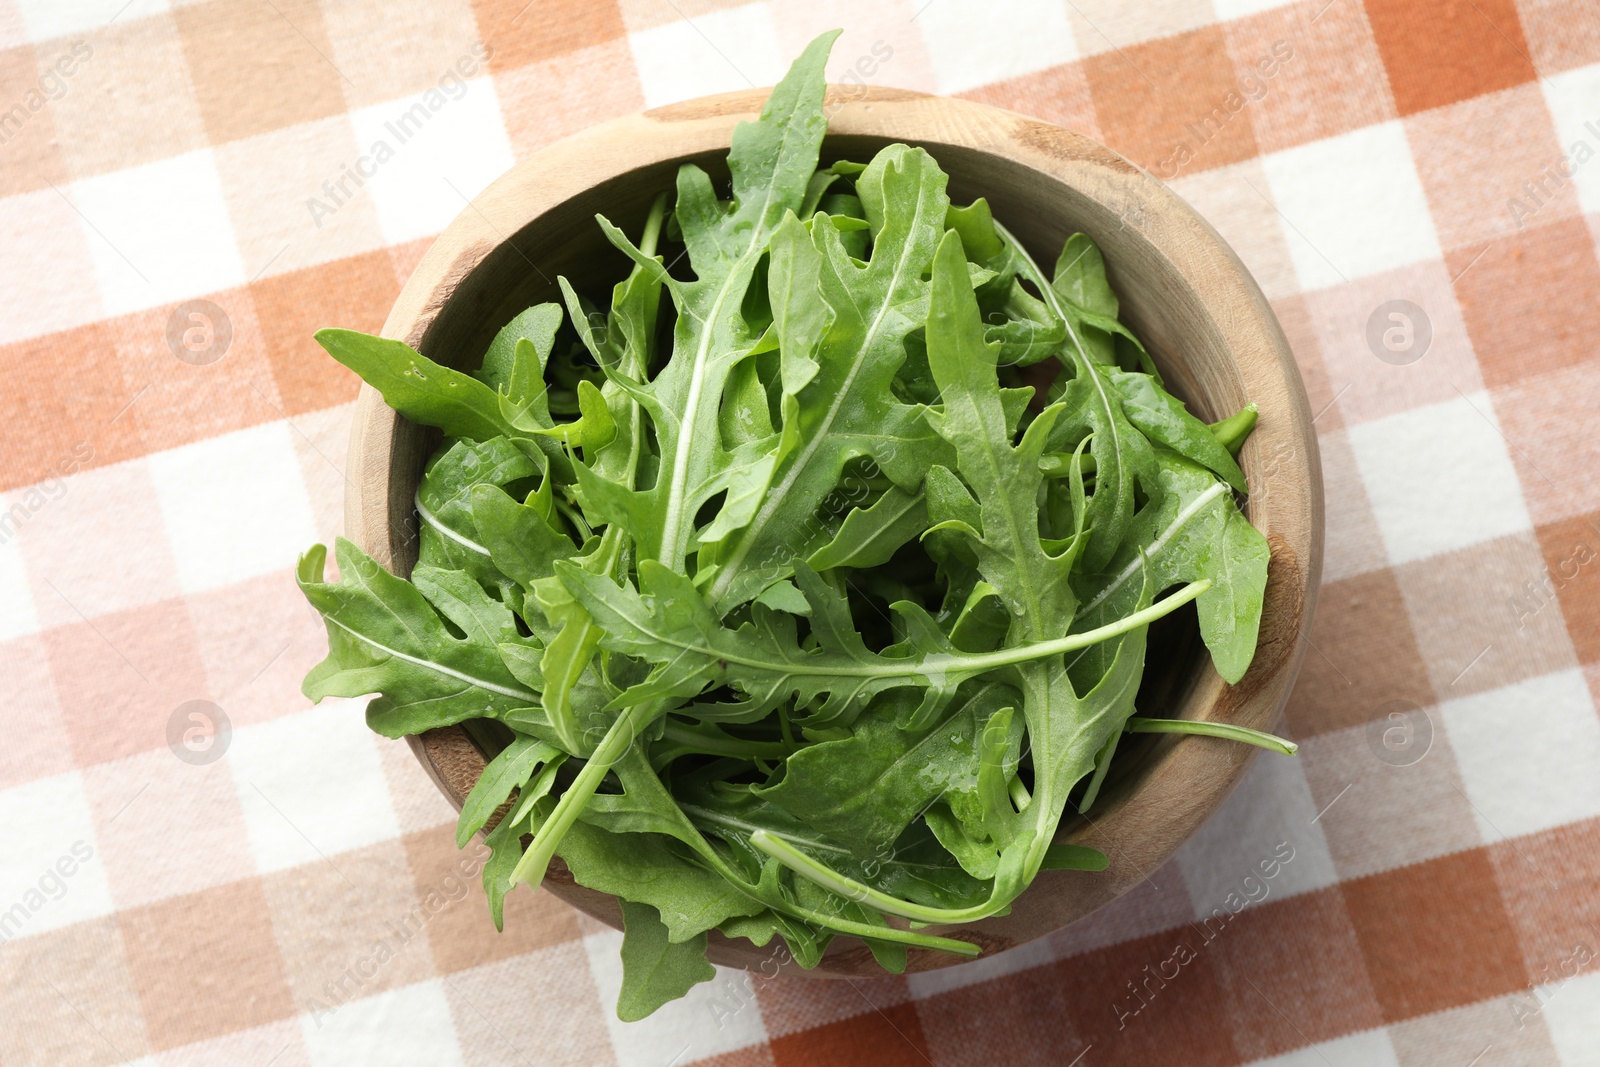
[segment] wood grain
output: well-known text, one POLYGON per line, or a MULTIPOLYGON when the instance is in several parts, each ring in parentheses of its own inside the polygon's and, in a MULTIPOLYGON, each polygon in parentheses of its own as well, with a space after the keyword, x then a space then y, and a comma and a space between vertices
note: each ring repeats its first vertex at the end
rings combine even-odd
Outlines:
MULTIPOLYGON (((1239 458, 1252 490, 1245 512, 1273 549, 1259 651, 1248 675, 1231 688, 1213 670, 1193 637, 1153 641, 1150 671, 1170 715, 1270 729, 1279 716, 1304 652, 1300 639, 1313 611, 1321 564, 1323 527, 1321 472, 1308 402, 1287 342, 1266 300, 1232 249, 1177 195, 1110 150, 1076 133, 986 105, 898 91, 832 97, 824 159, 861 159, 895 141, 926 147, 950 175, 950 194, 959 203, 981 195, 1041 260, 1052 263, 1067 235, 1082 230, 1101 246, 1128 324, 1144 339, 1170 386, 1202 417, 1213 421, 1254 400, 1261 420, 1239 458)), ((638 229, 651 199, 686 161, 719 171, 735 123, 758 115, 766 90, 699 99, 606 123, 552 145, 516 166, 477 197, 433 244, 398 298, 382 331, 451 366, 472 366, 499 327, 532 303, 558 298, 554 278, 565 273, 581 291, 603 291, 628 269, 592 221, 597 210, 625 229, 638 229)), ((994 951, 1025 943, 1080 919, 1145 879, 1220 806, 1257 750, 1215 739, 1166 735, 1123 745, 1092 822, 1068 816, 1059 837, 1099 848, 1112 859, 1105 873, 1043 872, 1007 915, 949 931, 994 951)), ((397 574, 408 574, 416 555, 414 491, 438 433, 400 419, 370 387, 363 387, 352 432, 346 534, 397 574)), ((412 749, 446 796, 459 807, 486 764, 485 755, 460 727, 411 738, 412 749)), ((880 974, 863 944, 838 938, 815 971, 784 970, 824 977, 880 974)), ((575 885, 558 864, 545 884, 552 892, 605 922, 621 927, 616 900, 575 885)), ((772 969, 774 951, 713 936, 712 957, 718 963, 772 969)), ((959 962, 947 954, 912 950, 909 969, 931 969, 959 962)))

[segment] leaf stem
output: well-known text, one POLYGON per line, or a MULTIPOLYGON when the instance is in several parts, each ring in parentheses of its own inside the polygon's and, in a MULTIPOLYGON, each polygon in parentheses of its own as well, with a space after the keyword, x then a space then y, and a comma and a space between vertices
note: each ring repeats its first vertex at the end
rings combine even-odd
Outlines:
MULTIPOLYGON (((968 942, 889 927, 875 926, 814 910, 786 897, 777 882, 748 882, 706 838, 702 828, 688 816, 691 811, 708 817, 717 814, 669 798, 654 770, 644 765, 648 779, 637 783, 646 790, 669 800, 682 832, 673 836, 688 846, 705 865, 742 893, 781 914, 836 933, 861 938, 949 952, 970 957, 980 955, 981 947, 968 942)), ((716 821, 741 833, 749 829, 749 824, 721 815, 716 821)))
POLYGON ((705 729, 700 729, 669 719, 664 728, 664 739, 672 743, 683 753, 693 753, 753 759, 782 760, 793 752, 797 746, 776 741, 766 742, 735 737, 713 726, 705 729))
POLYGON ((1285 755, 1294 755, 1298 748, 1296 743, 1264 732, 1245 727, 1228 724, 1193 720, 1152 718, 1132 715, 1127 721, 1126 730, 1131 733, 1164 733, 1197 735, 1215 737, 1249 744, 1285 755))
POLYGON ((563 792, 549 818, 542 823, 528 849, 511 874, 510 884, 526 881, 536 889, 544 877, 550 862, 566 833, 577 819, 608 772, 633 742, 639 731, 661 712, 660 702, 649 702, 628 707, 619 715, 567 789, 563 792))
POLYGON ((1253 401, 1248 403, 1236 414, 1212 424, 1208 427, 1213 437, 1221 444, 1236 458, 1246 439, 1256 424, 1258 415, 1257 405, 1253 401))
POLYGON ((1186 585, 1163 600, 1095 629, 1054 639, 1023 644, 986 653, 938 653, 919 659, 908 659, 902 667, 896 660, 879 657, 866 665, 831 662, 817 665, 756 658, 705 643, 692 643, 665 633, 642 627, 638 630, 656 643, 707 658, 786 675, 818 675, 836 677, 889 678, 924 678, 934 674, 974 676, 994 669, 1031 662, 1094 645, 1139 628, 1161 618, 1204 593, 1213 584, 1207 578, 1186 585))
POLYGON ((795 847, 787 841, 765 829, 757 829, 749 836, 752 845, 810 881, 848 900, 925 924, 948 924, 974 921, 992 914, 1003 904, 992 898, 982 904, 960 909, 935 908, 902 900, 839 873, 795 847))
POLYGON ((1209 579, 1202 579, 1185 586, 1166 598, 1114 622, 1079 634, 997 650, 989 653, 950 657, 952 669, 966 670, 970 668, 980 673, 993 668, 1028 662, 1090 646, 1139 628, 1161 618, 1205 592, 1212 584, 1209 579))
POLYGON ((1089 783, 1078 805, 1079 813, 1086 813, 1093 804, 1106 777, 1121 731, 1113 731, 1097 755, 1093 773, 1089 783))
POLYGON ((666 205, 669 194, 664 190, 657 195, 652 204, 638 246, 645 256, 655 255, 660 232, 664 218, 666 205))

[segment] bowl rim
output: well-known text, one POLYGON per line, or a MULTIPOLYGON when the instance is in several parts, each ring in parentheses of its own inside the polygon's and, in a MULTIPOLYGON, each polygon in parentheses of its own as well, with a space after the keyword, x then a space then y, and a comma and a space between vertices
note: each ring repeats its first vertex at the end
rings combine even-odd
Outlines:
MULTIPOLYGON (((1289 344, 1264 295, 1234 251, 1190 205, 1139 167, 1084 135, 991 105, 895 89, 829 86, 828 137, 861 136, 927 145, 937 159, 939 145, 1000 156, 1086 196, 1096 225, 1132 230, 1170 263, 1185 284, 1206 295, 1203 306, 1226 346, 1238 380, 1232 411, 1246 399, 1257 401, 1262 417, 1239 459, 1252 487, 1246 513, 1271 545, 1272 559, 1257 655, 1244 679, 1230 687, 1207 665, 1177 711, 1183 715, 1268 730, 1283 710, 1304 653, 1299 639, 1314 611, 1323 551, 1322 478, 1309 401, 1289 344)), ((726 149, 733 125, 758 114, 770 90, 758 89, 703 97, 614 119, 552 143, 516 164, 471 201, 429 247, 397 297, 381 333, 420 349, 452 294, 495 250, 547 212, 600 182, 649 165, 726 149)), ((1143 786, 1064 831, 1068 839, 1100 847, 1112 860, 1106 872, 1043 872, 1008 915, 952 929, 990 952, 1019 945, 1084 917, 1148 877, 1223 804, 1257 753, 1255 748, 1197 736, 1161 735, 1145 758, 1143 786)), ((398 416, 371 386, 362 384, 351 429, 346 477, 345 534, 388 569, 405 556, 412 497, 394 479, 398 416)), ((413 751, 442 793, 458 808, 487 761, 461 725, 407 738, 413 751)), ((557 861, 545 883, 558 896, 619 930, 622 916, 614 898, 576 885, 557 861)), ((812 975, 849 976, 880 973, 860 942, 840 937, 812 975)), ((710 957, 717 963, 769 970, 774 952, 713 933, 710 957)), ((944 954, 913 950, 907 971, 937 968, 959 961, 944 954)))

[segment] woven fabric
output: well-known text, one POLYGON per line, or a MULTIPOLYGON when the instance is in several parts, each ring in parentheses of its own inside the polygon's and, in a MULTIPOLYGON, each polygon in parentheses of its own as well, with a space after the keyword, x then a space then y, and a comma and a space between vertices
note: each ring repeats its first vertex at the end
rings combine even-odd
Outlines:
POLYGON ((1081 1064, 1600 1064, 1600 362, 1600 11, 1585 0, 916 0, 729 3, 712 0, 0 0, 0 702, 0 1064, 310 1065, 1081 1064), (339 531, 354 381, 310 340, 324 324, 375 331, 427 242, 492 178, 545 144, 601 120, 705 93, 772 83, 806 39, 843 24, 829 78, 960 95, 1026 112, 1099 138, 1171 183, 1237 248, 1282 319, 1311 395, 1327 484, 1326 582, 1285 727, 1303 745, 1298 759, 1262 755, 1228 804, 1171 861, 1113 906, 1040 943, 940 973, 858 982, 811 982, 729 972, 637 1025, 615 1020, 619 938, 544 894, 515 892, 496 936, 475 880, 479 853, 452 847, 452 813, 405 748, 367 733, 357 701, 309 706, 298 685, 326 642, 290 577, 295 554, 339 531))

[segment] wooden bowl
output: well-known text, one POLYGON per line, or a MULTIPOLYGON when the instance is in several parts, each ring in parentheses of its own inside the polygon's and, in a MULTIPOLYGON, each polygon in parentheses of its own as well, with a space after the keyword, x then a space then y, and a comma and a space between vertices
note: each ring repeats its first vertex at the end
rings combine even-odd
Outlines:
MULTIPOLYGON (((1321 474, 1307 398, 1287 342, 1265 298, 1234 252, 1196 212, 1170 190, 1109 149, 1076 133, 982 104, 898 91, 831 90, 824 159, 866 159, 887 143, 925 146, 950 175, 949 192, 958 203, 985 195, 1000 219, 1044 262, 1053 262, 1066 236, 1081 229, 1101 246, 1126 319, 1147 345, 1170 386, 1201 418, 1216 420, 1255 400, 1261 419, 1239 458, 1252 490, 1245 512, 1272 546, 1265 609, 1254 664, 1238 685, 1224 684, 1194 638, 1193 614, 1153 632, 1141 709, 1188 718, 1270 729, 1285 703, 1303 653, 1298 637, 1310 618, 1318 585, 1323 533, 1321 474)), ((758 115, 766 89, 704 98, 609 122, 552 145, 514 167, 471 202, 429 249, 395 303, 383 332, 450 366, 474 364, 500 326, 530 304, 559 298, 554 279, 565 273, 581 292, 606 293, 628 265, 604 240, 592 217, 599 210, 630 233, 638 231, 654 194, 671 186, 678 165, 692 161, 718 174, 735 124, 758 115)), ((1242 744, 1193 736, 1129 736, 1089 820, 1069 813, 1060 832, 1065 840, 1095 846, 1111 858, 1105 872, 1043 872, 1008 914, 958 928, 990 954, 1044 936, 1094 911, 1144 879, 1221 805, 1257 751, 1242 744)), ((370 386, 362 389, 352 432, 346 517, 347 535, 395 573, 407 575, 416 557, 414 490, 439 434, 401 419, 370 386)), ((412 750, 457 808, 485 768, 486 755, 461 726, 411 737, 412 750)), ((571 904, 620 929, 616 899, 578 886, 557 861, 544 885, 571 904)), ((840 937, 813 974, 838 977, 881 974, 861 942, 840 937)), ((711 957, 717 963, 753 967, 773 953, 712 933, 711 957)), ((948 954, 912 949, 909 970, 931 969, 959 961, 948 954)))

